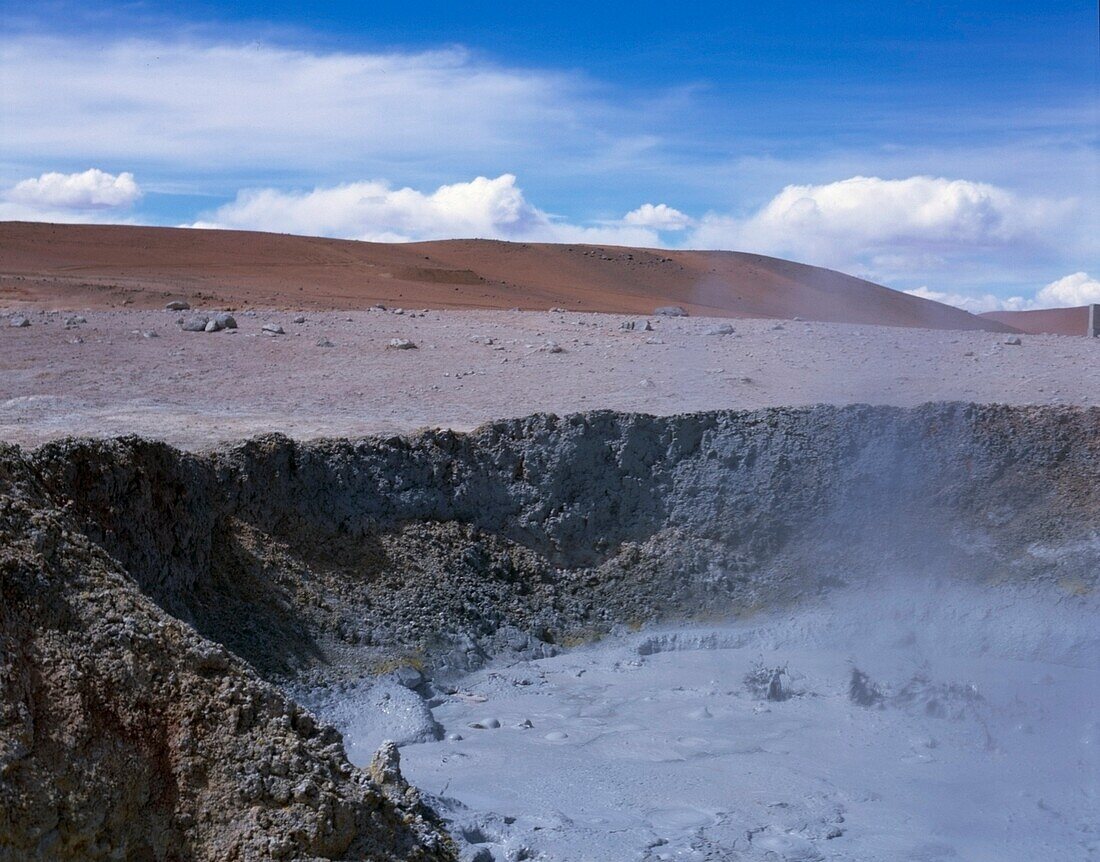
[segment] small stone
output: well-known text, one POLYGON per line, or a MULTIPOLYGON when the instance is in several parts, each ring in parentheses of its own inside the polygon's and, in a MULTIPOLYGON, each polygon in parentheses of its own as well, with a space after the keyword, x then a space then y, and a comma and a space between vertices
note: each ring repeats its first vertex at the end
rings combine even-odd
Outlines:
POLYGON ((663 306, 655 309, 655 315, 677 317, 687 316, 687 311, 683 308, 679 306, 663 306))
POLYGON ((316 346, 326 348, 335 347, 334 343, 323 337, 316 342, 316 346))
POLYGON ((227 312, 221 312, 216 314, 215 313, 213 320, 218 324, 219 328, 228 329, 237 329, 237 323, 233 315, 227 312))
POLYGON ((222 327, 218 324, 217 320, 212 318, 213 319, 208 320, 204 328, 204 331, 209 333, 219 331, 222 327))
POLYGON ((516 726, 521 729, 530 729, 534 727, 534 726, 530 719, 526 718, 516 726))
POLYGON ((306 322, 306 319, 304 315, 298 315, 293 319, 293 323, 298 324, 302 324, 306 322))
POLYGON ((277 324, 264 324, 261 331, 272 336, 284 334, 285 332, 282 326, 277 324))
POLYGON ((392 674, 393 678, 401 685, 409 689, 415 689, 424 682, 424 677, 421 671, 411 666, 400 666, 392 674))
POLYGON ((19 328, 29 327, 31 324, 29 318, 23 315, 17 315, 10 317, 9 326, 19 328))
POLYGON ((82 316, 71 316, 65 319, 64 324, 67 327, 75 327, 87 323, 87 319, 82 316))
POLYGON ((482 730, 489 729, 497 729, 501 727, 499 720, 492 718, 488 718, 473 722, 468 725, 470 728, 482 730))
POLYGON ((410 340, 401 338, 394 338, 389 341, 388 346, 389 349, 407 350, 412 349, 418 349, 416 344, 410 340))
POLYGON ((191 307, 188 302, 181 300, 174 300, 167 303, 165 307, 166 310, 175 311, 180 311, 189 310, 191 307))
POLYGON ((155 331, 151 330, 145 330, 141 332, 141 337, 148 339, 157 338, 159 337, 159 333, 155 331))
POLYGON ((732 334, 734 331, 732 325, 726 324, 718 324, 720 325, 712 326, 705 330, 704 334, 708 336, 719 336, 732 334))
POLYGON ((564 352, 564 349, 560 345, 553 341, 547 341, 540 347, 537 349, 541 352, 551 353, 555 354, 564 352))
POLYGON ((1022 346, 1022 339, 1018 336, 1009 336, 1004 340, 1003 344, 1010 346, 1022 346))

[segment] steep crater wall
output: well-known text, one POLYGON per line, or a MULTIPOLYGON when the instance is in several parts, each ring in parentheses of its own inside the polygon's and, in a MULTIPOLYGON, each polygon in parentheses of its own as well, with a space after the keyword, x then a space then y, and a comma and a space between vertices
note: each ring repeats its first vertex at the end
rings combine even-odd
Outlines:
POLYGON ((1095 571, 1100 410, 936 404, 908 410, 865 406, 708 413, 666 417, 599 412, 563 417, 541 415, 487 425, 468 435, 438 430, 414 436, 300 443, 275 435, 195 456, 140 439, 58 442, 41 447, 29 459, 54 498, 66 501, 89 537, 103 546, 160 605, 275 676, 409 660, 461 671, 504 644, 562 643, 623 623, 738 613, 884 572, 933 571, 971 578, 1090 578, 1095 571))

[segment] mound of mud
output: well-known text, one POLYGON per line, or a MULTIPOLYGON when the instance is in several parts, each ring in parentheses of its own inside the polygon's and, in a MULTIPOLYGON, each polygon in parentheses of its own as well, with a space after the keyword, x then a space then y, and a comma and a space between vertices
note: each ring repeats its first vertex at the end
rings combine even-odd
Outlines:
POLYGON ((625 623, 732 616, 865 581, 883 571, 933 571, 971 581, 1058 581, 1072 591, 1092 589, 1100 553, 1095 527, 1100 509, 1100 410, 939 404, 913 409, 834 407, 656 417, 599 412, 560 418, 544 415, 488 425, 468 435, 438 430, 410 437, 298 443, 274 434, 197 456, 139 438, 59 441, 30 452, 0 449, 0 858, 392 858, 447 859, 452 845, 395 770, 392 749, 368 776, 348 766, 340 739, 272 686, 334 685, 397 669, 411 685, 421 669, 440 679, 461 673, 504 651, 537 658, 625 623))

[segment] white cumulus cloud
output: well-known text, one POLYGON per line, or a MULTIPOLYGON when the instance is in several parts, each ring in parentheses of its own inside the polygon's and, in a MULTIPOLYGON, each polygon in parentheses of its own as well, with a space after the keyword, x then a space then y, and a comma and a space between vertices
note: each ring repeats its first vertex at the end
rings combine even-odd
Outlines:
POLYGON ((1100 303, 1100 280, 1091 277, 1085 272, 1076 272, 1055 281, 1043 287, 1036 295, 1037 307, 1070 307, 1100 303))
POLYGON ((86 222, 117 222, 127 220, 124 212, 141 197, 142 191, 131 173, 125 172, 116 175, 92 168, 83 172, 67 174, 50 172, 20 181, 6 189, 0 190, 0 220, 36 221, 61 223, 86 222))
POLYGON ((1100 280, 1093 279, 1085 272, 1077 272, 1054 281, 1038 289, 1032 298, 1021 296, 1001 297, 991 294, 966 294, 933 290, 923 286, 906 292, 912 295, 955 306, 976 314, 991 311, 1017 311, 1081 306, 1100 302, 1100 280))
POLYGON ((789 185, 750 217, 741 219, 719 214, 706 215, 692 237, 696 246, 723 247, 738 246, 746 250, 793 257, 802 261, 855 271, 870 277, 920 273, 950 266, 980 251, 1041 246, 1073 208, 1070 203, 1023 197, 993 185, 965 180, 920 176, 898 179, 859 176, 821 185, 789 185))
POLYGON ((132 173, 126 172, 115 175, 93 168, 80 173, 63 174, 56 172, 50 172, 18 182, 4 194, 5 199, 17 204, 48 209, 93 209, 129 207, 141 197, 141 191, 132 173))
POLYGON ((650 228, 661 231, 679 231, 687 228, 694 224, 694 220, 682 212, 663 203, 655 205, 646 203, 625 215, 623 219, 625 224, 650 228))
POLYGON ((513 174, 504 174, 495 178, 478 177, 470 181, 447 184, 427 193, 411 188, 394 188, 382 181, 363 181, 304 191, 284 191, 270 188, 246 190, 192 226, 247 229, 379 241, 402 241, 456 238, 485 238, 556 242, 600 242, 633 245, 658 245, 658 238, 652 229, 624 224, 582 226, 559 221, 527 201, 513 174))

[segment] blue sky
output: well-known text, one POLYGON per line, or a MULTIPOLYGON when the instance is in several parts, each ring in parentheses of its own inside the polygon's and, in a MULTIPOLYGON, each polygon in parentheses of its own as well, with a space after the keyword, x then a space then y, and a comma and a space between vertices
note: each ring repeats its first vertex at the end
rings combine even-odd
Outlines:
POLYGON ((798 3, 592 4, 314 3, 308 11, 291 3, 16 3, 0 2, 0 218, 226 226, 388 240, 465 236, 741 249, 819 263, 975 308, 1100 301, 1100 185, 1097 22, 1095 3, 798 3))

